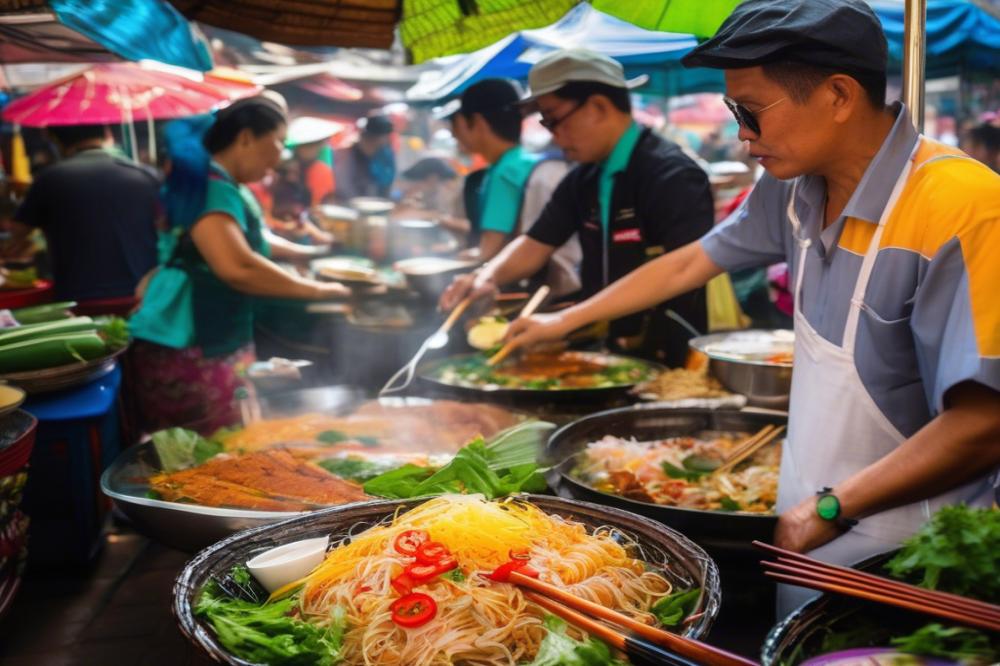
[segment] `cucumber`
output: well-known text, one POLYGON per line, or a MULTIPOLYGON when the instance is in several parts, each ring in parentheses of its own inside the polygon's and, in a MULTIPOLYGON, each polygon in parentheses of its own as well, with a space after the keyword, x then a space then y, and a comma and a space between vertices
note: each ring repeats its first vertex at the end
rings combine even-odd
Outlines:
POLYGON ((108 352, 107 347, 101 337, 94 332, 79 332, 32 339, 0 347, 0 373, 6 373, 39 370, 99 358, 108 352))
POLYGON ((89 317, 76 317, 69 319, 25 325, 13 328, 0 330, 0 347, 17 342, 53 335, 97 330, 97 324, 89 317))

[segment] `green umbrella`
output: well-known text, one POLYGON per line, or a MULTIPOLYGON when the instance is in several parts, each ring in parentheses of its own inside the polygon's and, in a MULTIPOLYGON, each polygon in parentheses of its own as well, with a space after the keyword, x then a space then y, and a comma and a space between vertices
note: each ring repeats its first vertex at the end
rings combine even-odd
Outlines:
POLYGON ((592 4, 596 9, 634 24, 645 29, 694 35, 698 37, 708 37, 712 36, 741 0, 592 0, 592 4))
MULTIPOLYGON (((439 56, 471 52, 494 43, 519 30, 537 28, 549 25, 557 21, 580 1, 574 0, 402 0, 402 17, 399 23, 399 34, 413 61, 417 63, 439 56)), ((621 0, 621 4, 629 4, 630 0, 621 0)))

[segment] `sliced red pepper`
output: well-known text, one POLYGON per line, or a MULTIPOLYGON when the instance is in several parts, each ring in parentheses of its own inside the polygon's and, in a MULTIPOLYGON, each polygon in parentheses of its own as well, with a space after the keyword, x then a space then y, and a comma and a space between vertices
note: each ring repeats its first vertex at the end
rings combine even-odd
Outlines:
POLYGON ((512 560, 497 568, 486 577, 496 582, 509 582, 509 577, 512 572, 516 572, 534 578, 539 578, 539 572, 523 561, 516 560, 512 560))
POLYGON ((413 589, 418 583, 411 578, 408 574, 405 572, 391 579, 390 583, 394 590, 401 596, 405 596, 411 593, 413 589))
POLYGON ((354 597, 365 592, 371 591, 371 587, 367 585, 360 585, 355 588, 354 593, 354 597))
POLYGON ((408 566, 404 571, 404 575, 408 576, 417 585, 425 583, 436 577, 457 567, 457 560, 452 557, 448 557, 433 564, 414 563, 408 566))
POLYGON ((418 561, 425 564, 435 564, 451 554, 449 549, 443 543, 434 541, 427 541, 420 544, 416 551, 415 556, 418 561))
POLYGON ((409 556, 415 556, 420 545, 429 540, 429 534, 424 530, 407 530, 397 535, 394 541, 394 548, 398 553, 409 556))
POLYGON ((437 605, 433 598, 423 593, 410 593, 392 603, 390 607, 392 614, 392 620, 399 626, 406 628, 415 628, 427 623, 436 615, 437 605))

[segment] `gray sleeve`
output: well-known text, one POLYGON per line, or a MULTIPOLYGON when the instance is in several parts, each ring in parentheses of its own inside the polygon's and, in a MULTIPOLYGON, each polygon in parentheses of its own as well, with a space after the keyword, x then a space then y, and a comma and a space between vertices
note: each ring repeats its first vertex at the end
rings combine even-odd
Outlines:
POLYGON ((766 266, 786 261, 791 238, 790 226, 786 213, 787 200, 790 195, 790 185, 765 174, 741 206, 725 220, 717 225, 701 239, 702 246, 713 262, 729 272, 766 266))

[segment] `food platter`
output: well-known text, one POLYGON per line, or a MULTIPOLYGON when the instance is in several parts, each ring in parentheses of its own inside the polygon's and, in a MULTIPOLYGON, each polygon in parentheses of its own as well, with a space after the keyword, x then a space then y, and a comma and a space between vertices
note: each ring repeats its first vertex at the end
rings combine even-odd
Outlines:
MULTIPOLYGON (((521 415, 489 405, 466 405, 451 402, 395 398, 339 409, 344 416, 312 417, 308 415, 270 420, 231 435, 231 446, 242 451, 268 451, 268 436, 280 441, 311 443, 315 446, 314 436, 330 424, 351 423, 358 429, 345 434, 354 436, 361 432, 373 432, 382 438, 375 447, 361 446, 364 454, 386 460, 400 455, 401 464, 414 457, 404 451, 414 448, 414 442, 424 442, 424 452, 437 452, 443 457, 453 453, 479 430, 498 430, 522 419, 521 415), (386 436, 386 428, 402 430, 394 440, 386 436), (431 431, 439 432, 438 441, 427 440, 431 431), (273 424, 270 434, 262 429, 265 424, 273 424), (451 412, 456 413, 450 425, 446 422, 451 412), (418 420, 427 424, 417 427, 418 420)), ((144 534, 177 549, 192 552, 241 530, 275 522, 303 513, 297 510, 258 509, 169 500, 177 498, 159 491, 165 482, 154 479, 179 475, 165 475, 164 463, 153 441, 145 441, 124 450, 101 477, 102 489, 144 534)), ((325 447, 330 456, 349 455, 353 445, 347 441, 325 447)), ((300 412, 301 402, 294 401, 284 406, 300 412)), ((279 413, 282 405, 279 401, 273 409, 279 413)), ((261 506, 272 506, 262 498, 261 506)), ((239 469, 232 469, 234 476, 241 473, 239 469)))
MULTIPOLYGON (((577 365, 594 368, 605 375, 588 387, 586 381, 563 381, 561 386, 552 386, 554 364, 544 361, 536 365, 530 360, 519 366, 503 364, 495 369, 488 368, 485 362, 487 357, 480 353, 462 354, 426 362, 419 366, 417 372, 422 381, 446 392, 478 397, 482 399, 505 399, 560 402, 597 401, 626 397, 634 386, 663 368, 658 364, 640 359, 607 353, 574 351, 561 353, 558 358, 571 366, 577 365), (538 380, 504 384, 494 381, 496 375, 509 372, 511 368, 526 367, 528 377, 537 374, 538 380), (470 380, 474 374, 484 378, 470 380), (472 374, 462 376, 465 371, 472 374)), ((563 375, 563 378, 586 377, 582 372, 577 375, 563 375)))
POLYGON ((559 496, 589 501, 618 507, 659 521, 680 531, 712 552, 728 550, 748 550, 752 540, 771 541, 777 518, 772 514, 701 510, 653 503, 601 491, 580 480, 573 472, 577 464, 577 456, 591 443, 610 435, 642 441, 689 436, 705 432, 758 432, 763 426, 784 424, 785 418, 777 415, 729 410, 694 409, 673 409, 650 404, 605 411, 585 417, 562 428, 551 436, 546 452, 547 458, 554 465, 548 476, 550 485, 559 496))
MULTIPOLYGON (((210 627, 193 610, 197 596, 209 581, 224 576, 232 567, 243 563, 257 554, 280 545, 305 539, 329 536, 334 540, 347 535, 354 535, 391 517, 412 510, 425 500, 406 500, 362 503, 317 512, 235 535, 202 551, 189 562, 178 578, 174 588, 174 614, 183 633, 219 663, 243 665, 249 663, 234 656, 221 645, 210 627)), ((712 625, 719 609, 720 599, 718 571, 713 561, 698 547, 682 535, 669 528, 613 508, 546 496, 526 495, 519 498, 545 512, 581 523, 589 530, 611 528, 634 540, 642 549, 644 560, 657 567, 680 589, 702 588, 697 603, 682 631, 683 635, 692 638, 704 636, 712 625)))
POLYGON ((43 369, 0 374, 0 381, 12 384, 22 389, 28 394, 37 394, 67 389, 84 384, 104 376, 112 371, 118 358, 127 351, 127 347, 123 347, 109 354, 92 360, 43 369))

